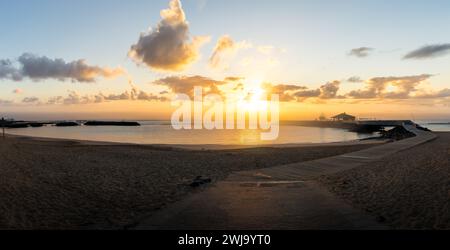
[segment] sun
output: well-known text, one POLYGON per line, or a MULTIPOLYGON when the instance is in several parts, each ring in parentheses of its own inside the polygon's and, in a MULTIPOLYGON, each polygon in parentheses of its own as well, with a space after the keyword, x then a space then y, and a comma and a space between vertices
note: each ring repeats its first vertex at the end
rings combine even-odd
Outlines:
POLYGON ((256 78, 247 80, 241 97, 238 104, 239 106, 247 111, 252 112, 257 112, 262 111, 267 109, 267 101, 265 98, 266 94, 266 90, 262 86, 263 80, 256 78))

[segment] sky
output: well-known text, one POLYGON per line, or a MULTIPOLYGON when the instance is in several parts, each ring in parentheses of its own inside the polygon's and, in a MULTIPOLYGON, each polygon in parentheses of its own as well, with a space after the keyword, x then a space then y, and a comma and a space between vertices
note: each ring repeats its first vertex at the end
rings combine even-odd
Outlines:
POLYGON ((173 109, 170 104, 170 96, 180 91, 188 92, 194 81, 216 93, 222 94, 232 87, 240 86, 246 89, 261 88, 282 96, 282 120, 314 119, 322 113, 328 116, 345 111, 361 117, 415 119, 450 118, 450 34, 447 30, 450 25, 450 2, 445 0, 422 1, 352 0, 271 0, 151 0, 95 0, 2 0, 0 7, 0 115, 25 119, 85 119, 100 118, 123 119, 168 119, 173 109))

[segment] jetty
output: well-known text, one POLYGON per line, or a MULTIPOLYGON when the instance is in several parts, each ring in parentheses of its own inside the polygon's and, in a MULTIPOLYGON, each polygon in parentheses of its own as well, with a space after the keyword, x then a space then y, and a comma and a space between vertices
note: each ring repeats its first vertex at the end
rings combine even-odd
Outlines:
POLYGON ((366 133, 370 133, 383 131, 387 128, 396 127, 400 127, 404 124, 409 124, 411 125, 416 124, 411 120, 375 120, 377 119, 369 120, 358 120, 356 116, 350 115, 346 113, 342 113, 327 119, 322 116, 318 120, 308 121, 292 121, 284 122, 284 124, 289 125, 309 127, 330 128, 334 128, 345 129, 353 132, 366 133))

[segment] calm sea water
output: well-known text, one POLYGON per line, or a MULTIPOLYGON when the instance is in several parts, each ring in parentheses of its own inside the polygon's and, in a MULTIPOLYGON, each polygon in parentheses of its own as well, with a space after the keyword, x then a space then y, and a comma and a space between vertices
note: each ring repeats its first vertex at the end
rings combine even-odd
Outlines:
POLYGON ((138 127, 116 127, 112 126, 92 127, 88 126, 70 127, 62 127, 48 126, 37 128, 9 129, 7 132, 11 134, 51 138, 58 138, 82 140, 115 142, 145 144, 173 144, 194 145, 205 144, 228 145, 252 145, 275 144, 306 143, 324 143, 357 140, 374 136, 374 134, 359 134, 340 129, 326 128, 315 128, 295 126, 281 126, 279 138, 275 141, 265 142, 260 140, 260 131, 250 130, 183 130, 179 131, 175 130, 166 122, 144 121, 140 121, 142 126, 138 127))
MULTIPOLYGON (((187 130, 177 131, 172 128, 169 123, 157 121, 140 121, 142 126, 138 127, 116 127, 112 126, 92 127, 88 126, 70 127, 61 127, 47 126, 39 128, 9 129, 8 133, 13 134, 40 137, 98 141, 146 144, 173 144, 194 145, 205 144, 228 145, 256 145, 279 144, 304 143, 325 143, 357 140, 375 136, 377 134, 359 134, 340 129, 328 128, 318 128, 282 125, 280 128, 280 134, 278 140, 274 141, 266 142, 260 140, 260 131, 248 130, 187 130)), ((428 122, 421 122, 422 125, 430 128, 436 131, 450 131, 450 125, 429 125, 428 122)))
POLYGON ((430 121, 417 121, 417 123, 424 127, 431 129, 432 131, 439 132, 450 132, 450 120, 432 120, 430 121))

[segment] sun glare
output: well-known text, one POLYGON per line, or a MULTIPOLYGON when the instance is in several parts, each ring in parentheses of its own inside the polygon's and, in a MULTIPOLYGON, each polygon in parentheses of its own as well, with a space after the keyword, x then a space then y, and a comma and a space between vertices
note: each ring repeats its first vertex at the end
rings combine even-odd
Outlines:
POLYGON ((249 78, 246 82, 243 93, 239 101, 239 106, 250 112, 256 112, 268 109, 267 108, 266 92, 262 86, 263 80, 260 78, 249 78))

